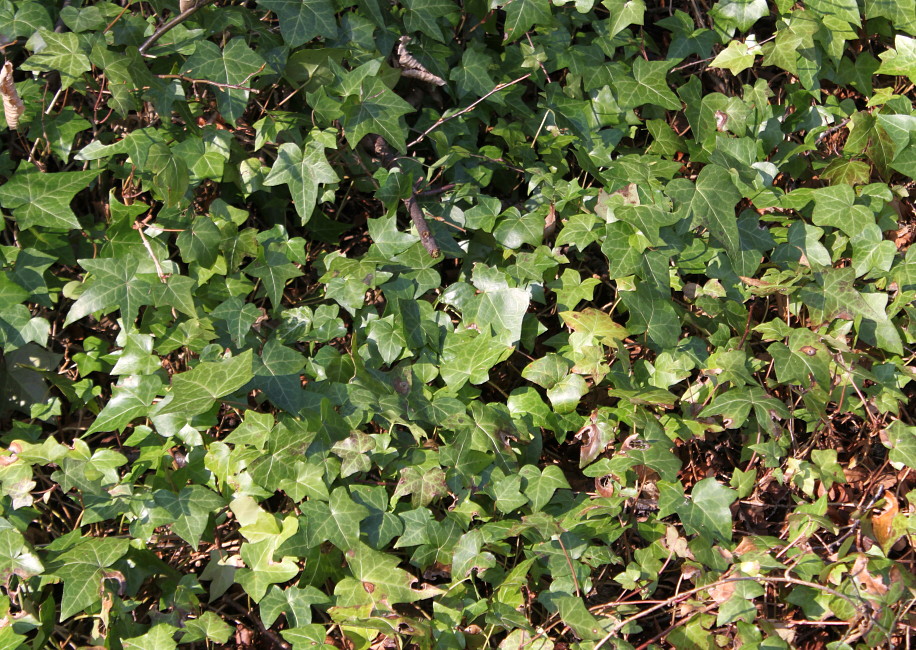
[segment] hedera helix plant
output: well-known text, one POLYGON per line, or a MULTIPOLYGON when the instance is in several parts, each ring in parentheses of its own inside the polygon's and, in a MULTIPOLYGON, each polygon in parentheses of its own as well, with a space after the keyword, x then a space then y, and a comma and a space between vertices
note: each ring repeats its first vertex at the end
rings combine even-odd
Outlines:
POLYGON ((538 648, 878 647, 906 643, 911 631, 916 428, 911 414, 916 276, 913 194, 916 171, 916 8, 912 0, 698 0, 694 2, 409 0, 95 3, 0 0, 5 132, 0 158, 2 431, 0 533, 2 647, 538 648))

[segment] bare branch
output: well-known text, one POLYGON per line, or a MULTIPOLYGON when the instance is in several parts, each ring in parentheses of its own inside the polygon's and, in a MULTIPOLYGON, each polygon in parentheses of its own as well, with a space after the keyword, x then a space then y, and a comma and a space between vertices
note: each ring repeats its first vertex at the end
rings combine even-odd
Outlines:
POLYGON ((527 73, 521 77, 498 85, 481 97, 463 109, 446 117, 441 117, 415 140, 407 145, 408 149, 413 147, 425 139, 427 135, 443 124, 459 116, 469 112, 486 99, 496 93, 529 78, 532 73, 527 73))
POLYGON ((138 48, 141 55, 147 56, 146 51, 153 45, 166 33, 182 22, 186 20, 200 9, 214 1, 215 0, 201 0, 201 1, 175 16, 173 19, 162 25, 138 48))

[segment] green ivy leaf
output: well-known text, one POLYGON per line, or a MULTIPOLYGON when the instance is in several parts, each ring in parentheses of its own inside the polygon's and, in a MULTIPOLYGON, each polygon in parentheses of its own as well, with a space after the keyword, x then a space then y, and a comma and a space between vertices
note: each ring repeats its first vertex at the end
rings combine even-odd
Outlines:
POLYGON ((216 362, 202 362, 190 371, 173 376, 170 393, 171 399, 157 408, 156 415, 161 416, 174 413, 189 416, 205 412, 211 408, 218 399, 229 395, 247 384, 253 376, 252 365, 252 350, 245 350, 240 355, 216 362))
POLYGON ((412 106, 389 89, 380 78, 375 76, 364 79, 358 93, 347 98, 343 105, 343 123, 348 143, 355 148, 362 138, 369 134, 378 134, 401 153, 406 152, 407 127, 402 117, 414 111, 412 106))
POLYGON ((60 72, 62 88, 68 88, 78 81, 81 74, 91 69, 91 64, 78 35, 71 32, 58 33, 44 29, 40 29, 29 40, 28 44, 34 53, 21 65, 22 69, 38 72, 53 71, 60 72))
POLYGON ((203 485, 192 485, 184 488, 177 494, 167 490, 158 490, 152 494, 156 503, 167 511, 173 518, 172 531, 196 549, 199 544, 201 536, 209 519, 210 513, 225 505, 225 501, 218 495, 203 485))
POLYGON ((276 162, 263 182, 265 186, 287 185, 293 198, 293 202, 300 217, 303 226, 308 222, 317 202, 319 185, 336 183, 339 179, 328 163, 324 153, 324 147, 316 142, 312 141, 300 147, 292 143, 286 143, 280 146, 276 162))
MULTIPOLYGON (((237 37, 229 41, 222 50, 215 44, 206 40, 198 41, 195 50, 184 66, 183 70, 185 74, 191 77, 204 79, 228 86, 239 86, 250 87, 253 78, 259 74, 267 65, 263 58, 248 46, 243 38, 237 37)), ((219 111, 226 120, 233 124, 243 113, 247 105, 249 91, 241 88, 219 87, 215 90, 219 111)))
POLYGON ((63 594, 59 621, 64 621, 76 613, 89 607, 102 599, 101 589, 105 580, 125 581, 124 576, 109 568, 128 552, 129 540, 124 538, 85 538, 71 549, 61 554, 49 567, 49 571, 63 581, 63 594))
POLYGON ((696 188, 690 206, 695 218, 710 230, 711 234, 724 248, 731 258, 736 256, 740 248, 739 232, 734 207, 741 198, 741 194, 735 186, 727 170, 717 165, 708 165, 700 171, 696 181, 696 188))
POLYGON ((678 483, 659 482, 659 518, 677 513, 688 532, 705 536, 715 541, 728 542, 732 536, 732 521, 730 506, 737 497, 735 491, 720 484, 713 478, 706 478, 695 484, 689 497, 684 496, 683 487, 678 483))
POLYGON ((14 175, 0 187, 0 206, 12 210, 20 228, 29 229, 36 226, 61 230, 80 229, 81 225, 70 208, 70 204, 75 194, 84 188, 99 175, 100 171, 41 173, 21 167, 14 175))
POLYGON ((615 81, 615 87, 618 93, 618 101, 623 108, 634 108, 648 104, 654 105, 669 110, 681 110, 681 102, 668 86, 666 77, 674 62, 669 61, 647 61, 638 57, 634 61, 632 71, 633 77, 621 77, 615 81))
POLYGON ((288 47, 295 48, 312 40, 317 36, 333 39, 337 36, 337 26, 334 16, 334 8, 330 0, 258 0, 258 5, 263 8, 276 14, 279 22, 281 32, 288 47))
POLYGON ((109 312, 119 308, 125 327, 129 328, 134 321, 140 306, 151 303, 151 282, 137 277, 141 268, 135 258, 125 257, 89 259, 79 260, 80 265, 84 267, 90 274, 87 286, 70 310, 65 321, 65 326, 97 311, 109 312))

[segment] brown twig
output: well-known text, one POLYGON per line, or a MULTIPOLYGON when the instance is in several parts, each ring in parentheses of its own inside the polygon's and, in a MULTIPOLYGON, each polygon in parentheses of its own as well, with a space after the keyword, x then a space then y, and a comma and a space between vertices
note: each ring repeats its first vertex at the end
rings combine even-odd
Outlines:
MULTIPOLYGON (((156 76, 163 79, 179 79, 191 83, 201 83, 211 85, 219 88, 230 89, 237 89, 252 92, 257 92, 257 89, 239 84, 232 84, 213 81, 205 79, 197 79, 178 74, 161 74, 156 76)), ((245 81, 259 74, 266 66, 266 62, 256 71, 248 76, 245 81)))
MULTIPOLYGON (((404 202, 413 223, 417 230, 423 245, 432 258, 438 258, 441 253, 417 200, 418 192, 417 186, 415 185, 409 198, 405 199, 404 202)), ((386 140, 382 136, 374 135, 367 138, 369 148, 386 168, 391 168, 396 158, 386 140)))
POLYGON ((422 243, 425 248, 432 258, 437 258, 440 256, 441 252, 426 221, 425 217, 417 201, 417 195, 414 191, 409 198, 404 200, 404 202, 412 221, 416 227, 422 243))
POLYGON ((628 624, 667 606, 672 605, 688 598, 702 591, 733 582, 756 581, 767 583, 782 583, 803 586, 822 591, 832 596, 840 598, 851 604, 856 611, 860 612, 860 605, 864 605, 867 611, 869 604, 862 599, 858 602, 851 597, 838 591, 820 584, 789 577, 761 576, 736 576, 722 579, 706 585, 685 591, 614 624, 606 636, 597 642, 593 650, 597 650, 603 646, 628 624))
POLYGON ((166 33, 182 22, 186 20, 200 9, 214 1, 215 0, 202 0, 188 9, 178 14, 174 18, 160 26, 139 48, 139 54, 146 56, 146 51, 153 45, 166 33))
POLYGON ((446 117, 441 117, 431 126, 412 142, 407 145, 408 150, 424 140, 431 132, 443 124, 459 116, 469 112, 486 99, 499 91, 528 79, 532 73, 527 73, 521 77, 498 85, 481 97, 463 109, 446 117))

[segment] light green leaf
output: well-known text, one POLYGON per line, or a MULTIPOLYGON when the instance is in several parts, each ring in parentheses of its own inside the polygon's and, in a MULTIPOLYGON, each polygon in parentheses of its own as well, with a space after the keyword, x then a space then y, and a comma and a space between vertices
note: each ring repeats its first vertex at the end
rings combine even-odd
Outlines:
POLYGON ((896 46, 878 55, 882 62, 876 74, 900 75, 909 77, 911 82, 916 83, 916 38, 909 37, 902 34, 896 34, 894 44, 896 46))
POLYGON ((203 362, 190 371, 178 374, 173 376, 170 393, 171 399, 155 411, 158 416, 176 413, 186 416, 202 413, 212 408, 217 400, 230 394, 244 386, 253 377, 252 362, 252 352, 249 348, 237 356, 217 362, 203 362))
POLYGON ((458 391, 465 383, 480 384, 488 380, 490 368, 511 355, 512 348, 501 344, 487 333, 469 329, 459 331, 448 336, 442 350, 440 372, 443 379, 452 391, 458 391))
POLYGON ((126 256, 114 258, 104 258, 79 260, 80 264, 91 273, 87 282, 88 286, 71 308, 65 321, 65 326, 97 311, 109 312, 120 308, 122 319, 127 327, 133 324, 140 306, 151 303, 150 283, 137 277, 139 269, 136 259, 126 256))
POLYGON ((751 53, 747 45, 739 40, 732 40, 725 49, 720 52, 710 64, 710 67, 727 69, 734 75, 735 75, 753 66, 754 62, 755 54, 751 53))
POLYGON ((56 71, 60 73, 62 86, 65 90, 75 83, 81 74, 90 70, 92 66, 78 35, 71 32, 58 33, 44 29, 40 30, 30 38, 28 44, 34 53, 20 66, 25 70, 39 72, 56 71))
POLYGON ((442 593, 439 589, 429 586, 419 589, 413 589, 412 585, 417 581, 413 576, 398 567, 399 562, 397 558, 391 555, 376 551, 359 542, 346 557, 351 572, 355 580, 349 579, 340 582, 335 588, 334 593, 340 597, 352 598, 354 589, 362 590, 361 600, 367 600, 383 611, 390 611, 394 604, 415 602, 442 593))
POLYGON ((174 650, 177 646, 177 642, 173 639, 177 629, 166 623, 158 623, 151 628, 148 632, 142 635, 128 638, 123 640, 123 648, 126 650, 174 650))
POLYGON ((204 611, 199 617, 183 621, 183 634, 181 638, 182 644, 207 640, 219 644, 226 644, 235 629, 226 623, 215 613, 211 611, 204 611))

